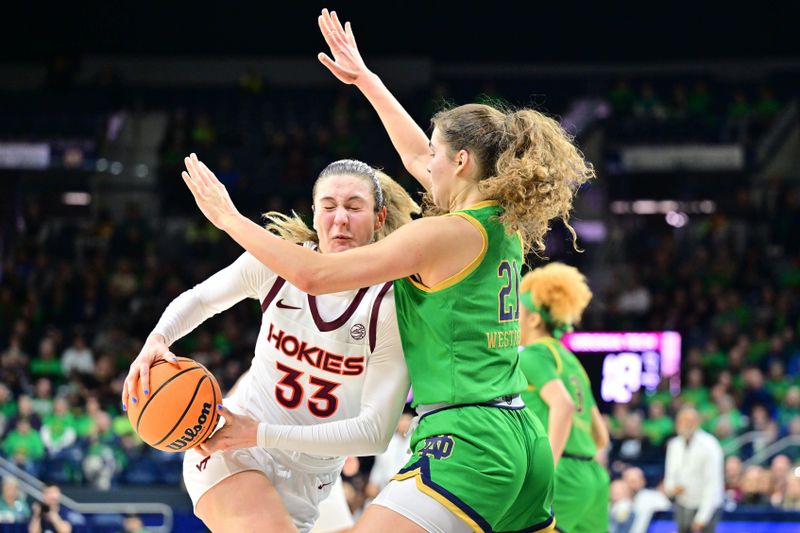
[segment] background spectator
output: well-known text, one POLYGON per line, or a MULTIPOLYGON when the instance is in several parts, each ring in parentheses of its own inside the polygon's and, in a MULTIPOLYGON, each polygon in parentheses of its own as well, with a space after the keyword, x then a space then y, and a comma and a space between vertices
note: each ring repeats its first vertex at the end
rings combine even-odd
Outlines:
POLYGON ((38 432, 32 428, 29 420, 25 418, 18 419, 14 428, 7 434, 2 443, 3 454, 10 459, 18 466, 30 473, 34 475, 38 474, 40 467, 40 462, 45 456, 45 448, 41 438, 38 432))
POLYGON ((691 407, 686 407, 679 412, 676 419, 676 430, 678 435, 670 441, 667 449, 665 469, 665 489, 668 496, 675 498, 675 519, 679 533, 688 533, 701 530, 705 533, 713 533, 720 519, 723 500, 723 453, 718 441, 711 435, 700 429, 701 420, 698 411, 691 407))
POLYGON ((142 520, 140 516, 135 514, 129 514, 125 516, 123 523, 123 530, 119 533, 148 533, 148 530, 144 528, 142 520))
POLYGON ((642 470, 636 467, 632 467, 625 470, 622 475, 622 480, 630 487, 633 498, 632 503, 633 521, 628 532, 633 533, 647 533, 651 519, 654 513, 660 511, 667 511, 673 506, 661 489, 650 489, 646 488, 646 479, 642 470))
POLYGON ((86 344, 84 337, 80 334, 75 336, 72 345, 65 350, 61 357, 61 365, 62 371, 65 376, 69 376, 73 373, 91 375, 94 370, 94 360, 92 351, 86 344))
POLYGON ((19 491, 19 483, 17 479, 9 475, 3 477, 2 486, 2 499, 0 499, 0 524, 22 524, 27 523, 31 515, 31 511, 29 506, 19 491))
POLYGON ((632 491, 629 485, 624 481, 619 479, 611 482, 610 489, 610 501, 611 507, 609 513, 609 533, 628 533, 631 529, 634 519, 632 495, 632 491))
POLYGON ((35 502, 31 505, 32 511, 31 517, 28 528, 29 533, 45 533, 49 532, 60 533, 71 533, 74 526, 79 526, 85 524, 85 519, 79 514, 71 511, 65 508, 61 505, 61 491, 59 486, 50 482, 45 487, 43 491, 43 503, 35 502))

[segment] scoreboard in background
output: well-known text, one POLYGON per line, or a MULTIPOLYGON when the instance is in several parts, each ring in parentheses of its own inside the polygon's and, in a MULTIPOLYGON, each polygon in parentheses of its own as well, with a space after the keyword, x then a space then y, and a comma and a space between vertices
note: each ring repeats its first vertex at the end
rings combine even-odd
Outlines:
POLYGON ((606 410, 615 403, 628 403, 636 391, 653 393, 661 386, 666 386, 674 394, 679 394, 680 387, 681 336, 678 332, 582 332, 566 334, 562 339, 566 347, 578 357, 592 380, 593 391, 601 410, 606 410))

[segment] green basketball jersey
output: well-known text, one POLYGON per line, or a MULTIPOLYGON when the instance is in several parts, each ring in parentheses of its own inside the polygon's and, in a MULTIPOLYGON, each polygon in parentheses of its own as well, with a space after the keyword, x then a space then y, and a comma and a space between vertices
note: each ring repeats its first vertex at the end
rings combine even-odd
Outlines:
POLYGON ((447 215, 464 217, 483 234, 484 244, 481 254, 460 272, 432 287, 426 287, 413 278, 398 279, 394 284, 398 323, 413 390, 414 405, 435 403, 464 404, 478 403, 521 392, 527 385, 519 366, 519 270, 522 264, 522 246, 518 235, 508 235, 497 217, 502 211, 496 202, 487 201, 447 215))
POLYGON ((542 398, 539 392, 544 385, 553 380, 560 379, 569 393, 576 407, 573 417, 573 424, 563 453, 592 457, 598 452, 592 436, 592 408, 596 405, 592 394, 591 383, 583 367, 575 355, 568 350, 563 344, 555 339, 548 337, 539 339, 526 347, 520 353, 521 365, 528 382, 528 390, 521 395, 525 403, 541 420, 545 428, 548 428, 549 407, 542 398))

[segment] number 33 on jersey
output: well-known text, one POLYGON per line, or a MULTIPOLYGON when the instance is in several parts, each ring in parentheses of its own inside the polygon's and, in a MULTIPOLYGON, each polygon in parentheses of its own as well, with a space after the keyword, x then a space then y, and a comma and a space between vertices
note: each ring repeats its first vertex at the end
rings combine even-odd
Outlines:
POLYGON ((278 424, 306 425, 355 417, 359 414, 362 388, 369 357, 378 350, 399 350, 400 344, 391 282, 362 289, 315 297, 304 293, 281 278, 276 277, 261 286, 262 318, 261 332, 256 344, 256 356, 253 360, 249 386, 245 398, 240 398, 244 405, 252 405, 254 410, 266 411, 271 422, 278 424))

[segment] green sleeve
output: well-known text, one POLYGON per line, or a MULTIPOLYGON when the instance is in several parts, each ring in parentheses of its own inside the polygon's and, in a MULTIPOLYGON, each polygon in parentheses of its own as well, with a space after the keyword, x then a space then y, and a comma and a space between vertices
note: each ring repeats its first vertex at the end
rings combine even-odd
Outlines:
POLYGON ((559 378, 557 365, 555 357, 547 346, 540 343, 526 346, 520 354, 520 364, 524 374, 529 384, 533 385, 537 391, 549 382, 559 378))

